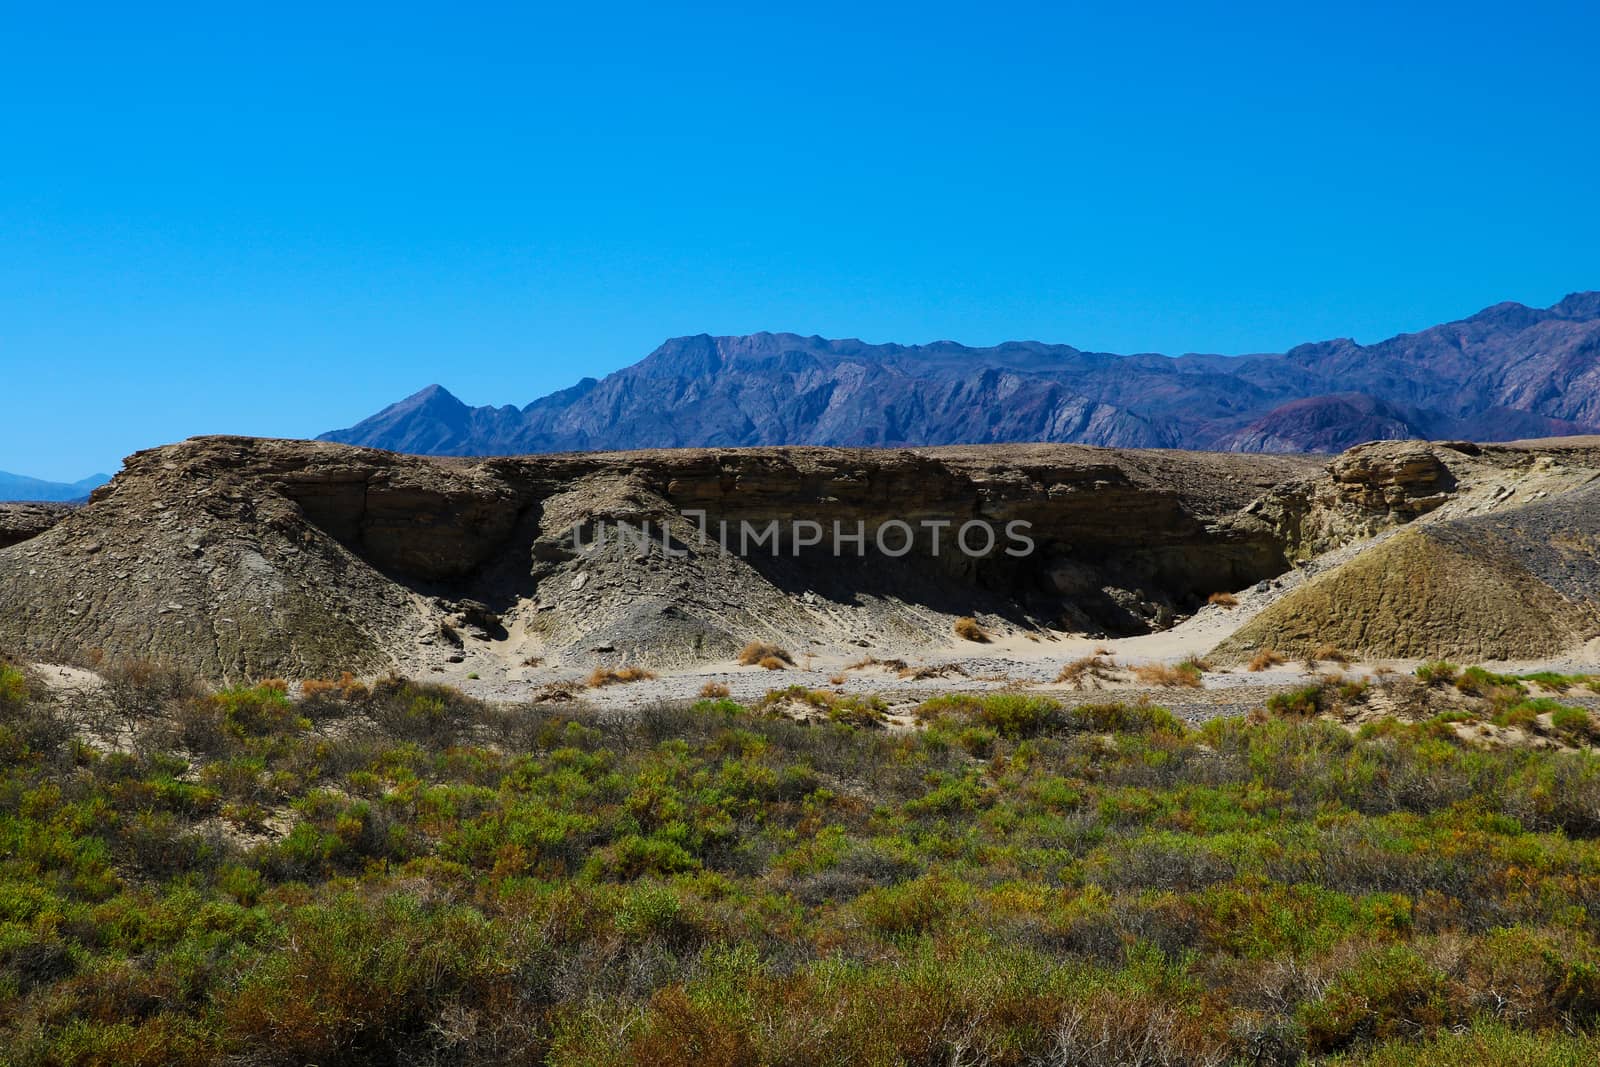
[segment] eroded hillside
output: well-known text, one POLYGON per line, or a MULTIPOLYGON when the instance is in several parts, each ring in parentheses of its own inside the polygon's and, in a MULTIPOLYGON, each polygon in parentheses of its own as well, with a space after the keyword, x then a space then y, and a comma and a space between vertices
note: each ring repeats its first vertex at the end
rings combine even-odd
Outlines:
POLYGON ((1254 582, 1286 566, 1273 531, 1241 510, 1273 485, 1315 469, 1308 460, 1038 446, 892 451, 813 449, 692 450, 457 461, 412 457, 336 445, 237 438, 205 438, 137 454, 92 503, 38 537, 0 553, 7 596, 0 608, 0 636, 41 653, 174 658, 223 677, 406 666, 487 652, 506 662, 602 649, 657 665, 725 655, 752 636, 770 636, 802 647, 867 638, 891 646, 945 638, 953 616, 982 614, 1001 626, 1137 632, 1169 624, 1215 590, 1254 582), (1030 523, 1036 548, 1021 559, 997 550, 980 559, 950 549, 956 526, 973 519, 991 525, 1030 523), (701 511, 707 528, 780 525, 781 546, 742 553, 699 542, 701 511), (867 548, 793 545, 789 530, 799 520, 863 531, 867 548), (919 542, 902 556, 877 552, 876 536, 892 522, 907 524, 919 542), (936 555, 925 522, 953 523, 936 555), (641 549, 629 532, 650 529, 654 547, 641 549), (611 534, 602 548, 592 545, 601 527, 611 534))
POLYGON ((0 554, 0 641, 43 658, 156 658, 221 678, 441 669, 470 678, 530 665, 682 667, 727 659, 749 639, 773 640, 803 656, 865 647, 894 656, 966 648, 951 635, 955 619, 972 616, 996 645, 1077 635, 1116 637, 1165 630, 1197 612, 1212 593, 1240 590, 1246 605, 1226 616, 1225 657, 1267 647, 1293 653, 1329 641, 1376 656, 1459 654, 1491 659, 1571 649, 1597 636, 1594 496, 1600 457, 1593 441, 1496 446, 1380 442, 1328 460, 1034 444, 892 451, 807 448, 699 449, 462 460, 408 456, 332 444, 213 436, 139 453, 91 503, 0 554), (966 523, 996 539, 987 553, 955 545, 966 523), (1027 551, 1007 552, 1013 528, 1026 531, 1027 551))

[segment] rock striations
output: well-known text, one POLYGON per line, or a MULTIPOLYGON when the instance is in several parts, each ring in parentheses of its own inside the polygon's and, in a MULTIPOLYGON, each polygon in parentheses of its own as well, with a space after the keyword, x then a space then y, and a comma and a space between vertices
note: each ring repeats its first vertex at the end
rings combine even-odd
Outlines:
POLYGON ((1070 445, 900 451, 772 449, 557 455, 471 462, 422 458, 328 444, 236 438, 203 438, 136 454, 93 502, 37 536, 0 552, 0 642, 44 654, 172 659, 226 678, 404 667, 488 651, 506 660, 595 654, 659 665, 725 655, 753 636, 782 640, 797 648, 869 638, 882 648, 945 640, 953 617, 981 612, 1017 625, 1142 633, 1194 608, 1209 592, 1253 582, 1286 566, 1271 529, 1241 509, 1274 485, 1316 468, 1303 458, 1109 451, 1070 445), (1020 559, 996 551, 980 559, 951 549, 952 526, 938 555, 923 521, 1030 523, 1037 550, 1020 559), (721 551, 714 532, 722 521, 762 532, 776 520, 783 539, 777 550, 721 551), (866 546, 794 545, 796 520, 865 532, 866 546), (903 521, 920 540, 915 551, 881 554, 874 543, 881 528, 903 521), (643 548, 632 532, 646 529, 653 543, 643 548), (700 511, 712 537, 699 541, 700 511))
POLYGON ((1171 627, 1221 590, 1260 590, 1217 656, 1238 659, 1264 647, 1301 655, 1326 642, 1374 656, 1530 657, 1552 655, 1600 636, 1600 440, 1580 439, 1507 445, 1372 443, 1334 458, 1014 445, 895 450, 772 448, 564 454, 474 460, 418 457, 325 443, 211 437, 139 453, 86 506, 36 520, 0 551, 0 647, 40 657, 153 659, 180 663, 219 679, 441 669, 489 671, 530 662, 668 667, 728 658, 749 639, 774 640, 798 654, 871 646, 874 655, 911 655, 951 643, 954 619, 975 615, 997 639, 1139 634, 1171 627), (1002 534, 993 550, 954 545, 964 524, 1002 534), (1012 523, 1027 531, 1030 551, 1002 552, 1012 523))

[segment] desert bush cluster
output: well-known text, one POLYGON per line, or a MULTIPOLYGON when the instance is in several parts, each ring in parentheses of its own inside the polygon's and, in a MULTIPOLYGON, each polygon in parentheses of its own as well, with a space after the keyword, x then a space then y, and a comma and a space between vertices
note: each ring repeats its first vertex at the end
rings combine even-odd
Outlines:
POLYGON ((0 1049, 11 1064, 813 1064, 1587 1063, 1600 1056, 1600 757, 1587 750, 1477 747, 1432 722, 1376 721, 1353 731, 1310 714, 1326 700, 1359 698, 1334 687, 1288 699, 1272 714, 1212 721, 1192 730, 1155 704, 1069 704, 1024 692, 933 698, 918 708, 921 730, 883 730, 870 699, 785 689, 747 706, 722 696, 607 717, 575 705, 491 706, 405 678, 295 689, 274 682, 213 692, 156 671, 122 678, 96 695, 50 696, 19 666, 0 666, 0 1049), (774 708, 812 700, 820 714, 804 725, 774 708))

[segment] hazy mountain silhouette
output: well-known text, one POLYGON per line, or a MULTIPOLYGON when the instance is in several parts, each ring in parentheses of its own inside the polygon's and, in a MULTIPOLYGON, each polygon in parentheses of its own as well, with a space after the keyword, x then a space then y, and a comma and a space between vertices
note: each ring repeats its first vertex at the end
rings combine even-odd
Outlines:
POLYGON ((1600 291, 1572 295, 1546 310, 1505 302, 1463 319, 1367 346, 1345 339, 1302 345, 1282 354, 1229 357, 1210 355, 1113 355, 1030 341, 977 349, 949 342, 910 346, 776 334, 672 338, 635 365, 517 407, 469 407, 435 384, 350 428, 324 434, 321 439, 423 454, 484 455, 595 449, 782 444, 895 446, 1034 441, 1246 451, 1337 451, 1368 440, 1415 437, 1489 440, 1600 432, 1600 291))
POLYGON ((0 471, 0 501, 65 502, 78 501, 86 498, 92 490, 110 480, 109 474, 97 474, 73 483, 53 482, 0 471))

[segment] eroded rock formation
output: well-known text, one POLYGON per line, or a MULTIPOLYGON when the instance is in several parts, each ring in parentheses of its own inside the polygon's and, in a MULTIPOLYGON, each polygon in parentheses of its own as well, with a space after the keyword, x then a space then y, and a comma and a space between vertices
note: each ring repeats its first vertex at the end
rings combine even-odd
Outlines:
POLYGON ((1166 624, 1209 594, 1279 572, 1286 564, 1270 528, 1240 510, 1271 486, 1315 468, 1308 459, 1102 450, 1076 446, 1007 446, 894 451, 822 449, 690 450, 463 460, 428 459, 335 445, 238 438, 204 438, 137 454, 92 503, 49 532, 0 554, 0 640, 42 652, 177 659, 225 677, 376 669, 456 654, 462 602, 478 604, 495 625, 477 628, 505 657, 576 655, 595 648, 648 664, 724 655, 753 636, 774 636, 799 647, 864 639, 886 647, 947 638, 952 616, 982 613, 1005 624, 1133 633, 1166 624), (1020 559, 995 551, 979 559, 950 549, 956 526, 969 521, 1028 524, 1035 550, 1020 559), (764 527, 778 521, 777 551, 730 552, 700 540, 700 524, 764 527), (787 531, 801 519, 863 531, 866 547, 796 546, 787 531), (881 527, 898 521, 916 533, 915 549, 886 556, 873 547, 881 527), (571 531, 608 526, 614 535, 602 548, 581 551, 571 531), (647 528, 674 550, 642 549, 618 532, 647 528), (926 522, 944 522, 944 551, 934 554, 926 522))

